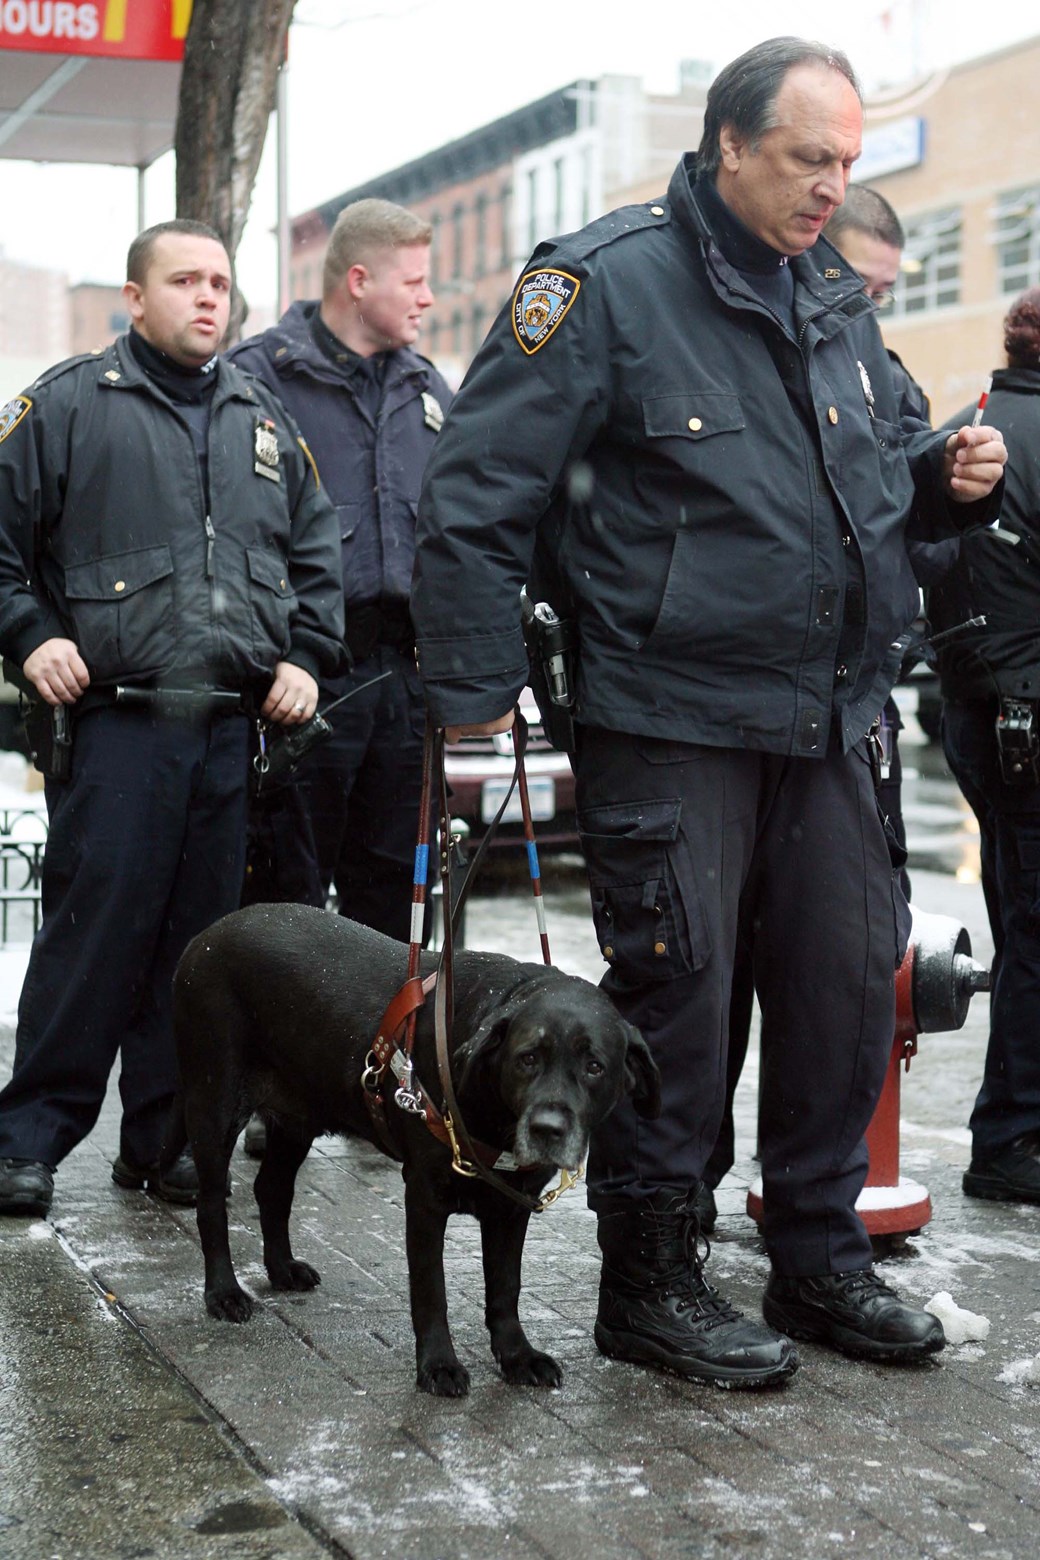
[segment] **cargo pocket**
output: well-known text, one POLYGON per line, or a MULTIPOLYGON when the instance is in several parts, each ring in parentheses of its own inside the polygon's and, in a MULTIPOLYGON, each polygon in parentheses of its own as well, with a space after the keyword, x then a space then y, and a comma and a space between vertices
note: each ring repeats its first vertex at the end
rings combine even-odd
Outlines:
POLYGON ((711 945, 704 910, 693 879, 692 861, 680 829, 681 799, 658 799, 596 806, 579 811, 577 823, 588 870, 595 927, 603 956, 620 978, 633 984, 672 979, 702 968, 710 955, 711 945))
POLYGON ((173 662, 175 650, 173 566, 169 546, 164 545, 120 553, 66 567, 64 584, 77 646, 95 682, 109 682, 130 672, 143 678, 164 670, 173 662))
POLYGON ((272 665, 285 656, 291 645, 291 622, 296 598, 289 581, 287 564, 281 556, 266 549, 254 547, 246 550, 249 571, 253 645, 255 656, 261 665, 272 665))

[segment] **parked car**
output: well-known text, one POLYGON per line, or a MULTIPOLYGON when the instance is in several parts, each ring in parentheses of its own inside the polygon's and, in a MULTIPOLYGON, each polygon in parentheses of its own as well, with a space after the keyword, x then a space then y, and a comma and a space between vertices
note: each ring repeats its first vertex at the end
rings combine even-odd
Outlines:
MULTIPOLYGON (((462 820, 469 829, 469 850, 478 846, 509 788, 515 762, 511 732, 493 736, 467 737, 445 748, 445 769, 450 792, 449 802, 452 818, 462 820)), ((529 727, 525 766, 535 836, 539 849, 574 850, 579 848, 575 819, 574 778, 568 756, 552 748, 544 734, 541 719, 531 691, 525 688, 518 702, 529 727)), ((524 837, 519 792, 515 790, 490 848, 514 845, 524 837)))

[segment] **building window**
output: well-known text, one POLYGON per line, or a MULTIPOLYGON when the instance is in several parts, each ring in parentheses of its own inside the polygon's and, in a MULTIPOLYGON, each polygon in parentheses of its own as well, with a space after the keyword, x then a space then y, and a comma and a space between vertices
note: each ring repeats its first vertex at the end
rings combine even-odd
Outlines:
POLYGON ((463 318, 461 310, 456 309, 452 315, 451 328, 451 349, 454 355, 461 358, 463 351, 463 318))
POLYGON ((500 197, 501 223, 501 245, 500 268, 511 272, 513 268, 512 217, 512 186, 507 184, 502 187, 500 197))
POLYGON ((1003 193, 998 199, 994 240, 997 247, 997 264, 1000 291, 1005 294, 1017 294, 1040 283, 1040 184, 1003 193))
POLYGON ((538 202, 539 181, 538 176, 539 171, 537 167, 533 167, 528 170, 527 181, 528 220, 527 247, 528 253, 532 252, 538 243, 539 235, 538 202))
POLYGON ((453 265, 452 274, 453 278, 460 278, 463 272, 464 228, 465 207, 461 204, 457 204, 453 209, 452 215, 453 245, 453 265))
POLYGON ((554 232, 558 235, 564 231, 565 223, 565 166, 563 156, 554 160, 553 168, 554 190, 554 232))
POLYGON ((478 303, 473 306, 471 317, 471 351, 474 355, 482 345, 487 328, 486 311, 482 304, 478 303))
POLYGON ((901 279, 892 308, 894 317, 955 305, 961 301, 961 282, 962 218, 959 208, 950 207, 906 223, 906 240, 901 279))
POLYGON ((435 288, 440 282, 440 247, 442 219, 440 213, 435 212, 431 214, 429 219, 432 231, 431 236, 430 285, 435 288))
POLYGON ((487 267, 486 245, 487 235, 486 231, 487 197, 481 193, 476 196, 474 206, 474 256, 473 275, 478 278, 485 274, 487 267))

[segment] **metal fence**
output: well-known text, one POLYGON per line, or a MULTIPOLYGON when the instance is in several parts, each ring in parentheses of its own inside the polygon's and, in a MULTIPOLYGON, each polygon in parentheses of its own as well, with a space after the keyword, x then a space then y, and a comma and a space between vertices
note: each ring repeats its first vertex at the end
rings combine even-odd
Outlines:
POLYGON ((0 806, 0 944, 29 942, 39 927, 41 914, 41 880, 42 858, 47 836, 47 820, 45 811, 31 805, 0 806))

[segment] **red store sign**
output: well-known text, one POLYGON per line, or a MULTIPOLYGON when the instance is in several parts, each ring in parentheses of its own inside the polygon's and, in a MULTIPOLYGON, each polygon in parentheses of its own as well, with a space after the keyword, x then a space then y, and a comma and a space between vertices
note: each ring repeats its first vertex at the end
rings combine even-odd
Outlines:
POLYGON ((0 0, 0 50, 166 61, 181 61, 193 0, 0 0))

